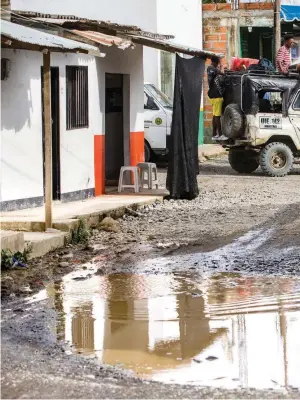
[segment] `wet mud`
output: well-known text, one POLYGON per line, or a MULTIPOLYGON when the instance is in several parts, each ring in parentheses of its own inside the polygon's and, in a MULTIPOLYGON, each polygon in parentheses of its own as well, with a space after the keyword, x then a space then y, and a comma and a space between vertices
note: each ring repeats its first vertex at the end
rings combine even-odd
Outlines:
POLYGON ((299 174, 287 177, 278 193, 278 180, 265 179, 259 173, 247 178, 227 173, 222 160, 203 167, 207 174, 200 177, 201 194, 194 202, 164 202, 139 210, 139 216, 125 215, 118 223, 120 228, 116 233, 94 230, 89 246, 71 246, 34 261, 28 271, 15 271, 2 276, 3 299, 2 304, 2 398, 260 398, 299 398, 300 274, 300 203, 299 174))
POLYGON ((66 276, 61 282, 48 286, 45 294, 53 303, 58 316, 56 328, 58 340, 64 341, 68 348, 68 353, 81 354, 86 357, 94 356, 102 363, 120 367, 134 372, 136 376, 166 383, 188 384, 229 388, 248 387, 257 388, 300 387, 299 373, 300 367, 300 344, 298 337, 300 330, 300 278, 278 277, 247 277, 232 273, 167 275, 131 274, 114 274, 106 276, 90 275, 82 271, 74 275, 66 276))

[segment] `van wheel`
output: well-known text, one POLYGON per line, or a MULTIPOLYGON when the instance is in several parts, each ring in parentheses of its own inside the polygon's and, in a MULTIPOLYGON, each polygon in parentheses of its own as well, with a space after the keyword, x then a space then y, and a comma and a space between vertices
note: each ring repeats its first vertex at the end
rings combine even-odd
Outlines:
POLYGON ((148 143, 145 140, 144 145, 144 154, 145 162, 150 162, 151 158, 151 149, 148 143))
POLYGON ((291 170, 293 165, 294 159, 292 151, 286 144, 278 142, 269 143, 269 144, 263 148, 260 154, 260 165, 264 173, 272 177, 282 177, 287 175, 291 170))
POLYGON ((257 159, 257 154, 255 151, 249 150, 238 150, 230 149, 229 152, 228 158, 230 165, 236 172, 241 173, 251 173, 255 171, 258 167, 259 163, 257 159))

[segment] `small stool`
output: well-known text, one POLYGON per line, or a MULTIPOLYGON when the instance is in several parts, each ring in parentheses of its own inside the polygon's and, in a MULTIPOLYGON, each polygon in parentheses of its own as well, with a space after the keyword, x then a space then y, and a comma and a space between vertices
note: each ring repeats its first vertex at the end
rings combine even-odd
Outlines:
POLYGON ((153 189, 154 184, 158 190, 158 179, 157 168, 155 163, 149 163, 145 162, 143 163, 138 163, 137 166, 140 170, 140 184, 143 189, 144 184, 148 184, 148 189, 153 189), (147 178, 146 176, 147 173, 147 178), (154 179, 153 177, 154 174, 154 179))
POLYGON ((139 168, 136 166, 122 166, 120 172, 118 188, 118 192, 122 192, 122 189, 127 188, 133 188, 135 192, 139 192, 140 183, 139 172, 139 168), (125 184, 124 181, 124 176, 127 171, 131 172, 133 176, 133 183, 131 184, 125 184))

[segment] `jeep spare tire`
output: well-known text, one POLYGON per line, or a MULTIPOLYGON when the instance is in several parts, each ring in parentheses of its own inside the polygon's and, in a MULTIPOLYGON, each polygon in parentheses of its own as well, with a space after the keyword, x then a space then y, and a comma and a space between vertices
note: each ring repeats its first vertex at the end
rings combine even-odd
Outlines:
POLYGON ((237 172, 240 173, 252 173, 258 168, 259 164, 258 160, 258 156, 256 152, 252 150, 248 150, 230 149, 229 152, 228 158, 230 166, 237 172))
POLYGON ((226 106, 223 116, 222 121, 222 132, 226 137, 231 138, 236 138, 242 135, 243 133, 243 114, 240 108, 237 104, 230 104, 226 106))
POLYGON ((279 142, 270 143, 263 148, 260 154, 260 165, 263 172, 267 175, 274 177, 282 177, 287 175, 291 170, 293 165, 294 159, 292 151, 286 144, 279 142))

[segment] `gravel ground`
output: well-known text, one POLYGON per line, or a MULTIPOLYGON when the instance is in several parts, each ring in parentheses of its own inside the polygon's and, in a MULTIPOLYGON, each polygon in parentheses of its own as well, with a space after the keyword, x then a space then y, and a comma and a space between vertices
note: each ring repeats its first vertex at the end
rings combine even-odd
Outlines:
MULTIPOLYGON (((300 275, 300 168, 295 169, 292 174, 284 178, 276 179, 265 177, 259 172, 245 176, 234 173, 224 158, 203 162, 199 179, 200 196, 192 201, 164 201, 127 214, 117 222, 111 221, 114 232, 94 230, 89 247, 73 246, 50 254, 38 260, 33 261, 27 271, 13 271, 2 275, 2 376, 2 398, 221 398, 300 398, 300 393, 293 389, 280 391, 268 390, 261 391, 241 389, 231 390, 169 385, 141 381, 115 368, 101 365, 92 359, 87 360, 75 355, 67 356, 61 344, 56 343, 55 336, 51 329, 56 317, 55 311, 42 302, 24 306, 23 297, 28 291, 37 291, 53 280, 88 261, 96 263, 100 274, 115 272, 170 273, 181 270, 199 273, 207 270, 240 272, 250 274, 261 274, 300 275)), ((161 170, 159 177, 163 186, 166 176, 165 171, 161 170)))

